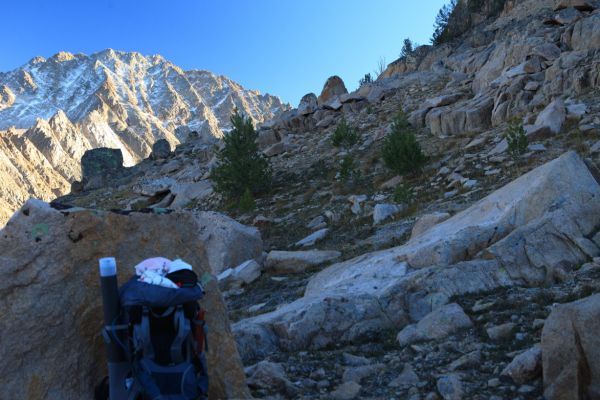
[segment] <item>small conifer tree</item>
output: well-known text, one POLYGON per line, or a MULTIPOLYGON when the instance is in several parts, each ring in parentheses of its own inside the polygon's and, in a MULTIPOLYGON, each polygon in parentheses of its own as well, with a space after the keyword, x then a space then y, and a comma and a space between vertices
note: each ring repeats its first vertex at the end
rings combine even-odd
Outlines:
POLYGON ((359 141, 359 136, 355 129, 351 128, 346 121, 345 118, 342 118, 331 137, 332 144, 336 147, 340 147, 349 148, 355 145, 359 141))
POLYGON ((519 119, 514 119, 509 122, 508 128, 505 133, 505 137, 507 141, 508 147, 508 152, 513 159, 518 160, 520 156, 527 152, 528 146, 529 145, 525 130, 524 129, 522 124, 519 119))
POLYGON ((411 204, 414 196, 412 191, 411 188, 406 185, 402 184, 400 184, 394 189, 393 196, 393 200, 397 203, 411 204))
POLYGON ((387 136, 384 141, 382 149, 382 157, 386 166, 396 173, 402 175, 410 173, 415 173, 421 170, 427 159, 423 153, 414 133, 412 128, 408 122, 406 115, 401 112, 394 120, 391 127, 391 131, 387 136))
POLYGON ((351 154, 347 154, 347 155, 343 157, 340 167, 339 175, 341 181, 345 182, 351 179, 357 181, 361 179, 361 174, 357 164, 354 158, 351 154))
POLYGON ((401 50, 400 57, 400 58, 405 59, 414 52, 414 47, 413 42, 409 39, 411 38, 405 38, 403 42, 403 46, 401 50))
POLYGON ((212 172, 211 177, 215 184, 216 191, 224 195, 231 200, 238 200, 247 193, 253 201, 252 196, 266 191, 270 189, 272 172, 267 159, 259 150, 256 141, 258 135, 255 130, 251 119, 242 115, 236 110, 231 118, 232 130, 224 134, 223 139, 224 146, 216 152, 217 165, 212 172))

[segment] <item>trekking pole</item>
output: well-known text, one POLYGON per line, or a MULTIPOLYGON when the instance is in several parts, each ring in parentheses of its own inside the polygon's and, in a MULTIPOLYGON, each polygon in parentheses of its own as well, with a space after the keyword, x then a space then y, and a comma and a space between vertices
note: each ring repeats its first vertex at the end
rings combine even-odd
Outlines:
POLYGON ((118 287, 116 262, 114 258, 103 258, 99 260, 99 267, 105 326, 102 332, 105 342, 106 353, 108 362, 109 390, 109 400, 126 400, 128 397, 128 390, 125 384, 125 380, 130 369, 123 345, 124 341, 124 328, 120 325, 120 305, 118 287))

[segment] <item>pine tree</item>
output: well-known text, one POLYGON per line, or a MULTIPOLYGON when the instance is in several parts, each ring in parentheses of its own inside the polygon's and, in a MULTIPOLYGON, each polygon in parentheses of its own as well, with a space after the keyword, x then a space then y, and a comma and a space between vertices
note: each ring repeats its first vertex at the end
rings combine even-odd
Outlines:
POLYGON ((449 38, 448 26, 451 14, 457 5, 457 0, 451 0, 449 4, 444 5, 439 11, 435 21, 434 28, 434 32, 431 41, 434 44, 440 44, 450 39, 449 38))
POLYGON ((423 153, 414 133, 404 113, 400 113, 395 119, 392 124, 391 131, 385 139, 382 149, 382 157, 387 167, 398 174, 405 174, 419 172, 427 159, 423 153))
POLYGON ((224 134, 223 139, 224 146, 216 152, 217 165, 210 176, 215 183, 217 191, 223 194, 231 200, 239 200, 247 191, 253 195, 262 193, 270 189, 272 172, 267 159, 259 150, 256 141, 258 135, 255 130, 251 119, 243 116, 236 110, 230 119, 233 127, 231 131, 224 134))
POLYGON ((400 58, 404 59, 408 56, 412 54, 414 52, 414 48, 413 43, 410 39, 411 38, 405 38, 403 42, 403 46, 401 50, 400 57, 400 58))
POLYGON ((335 130, 331 137, 331 142, 333 146, 338 147, 342 147, 346 149, 350 149, 353 146, 360 140, 360 136, 357 131, 353 128, 349 126, 344 117, 343 116, 340 122, 337 126, 335 130))

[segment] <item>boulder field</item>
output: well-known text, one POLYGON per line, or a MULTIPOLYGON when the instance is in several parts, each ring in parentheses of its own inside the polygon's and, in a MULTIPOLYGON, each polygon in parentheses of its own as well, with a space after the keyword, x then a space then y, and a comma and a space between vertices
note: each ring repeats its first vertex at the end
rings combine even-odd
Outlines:
POLYGON ((376 336, 383 330, 401 329, 449 303, 452 297, 512 286, 539 286, 566 279, 574 268, 600 254, 600 244, 591 240, 600 225, 600 185, 576 153, 568 152, 556 159, 533 170, 486 197, 467 209, 419 234, 402 246, 366 254, 328 267, 310 279, 303 297, 272 312, 236 322, 233 328, 242 358, 246 362, 280 350, 319 349, 340 341, 353 342, 376 336))

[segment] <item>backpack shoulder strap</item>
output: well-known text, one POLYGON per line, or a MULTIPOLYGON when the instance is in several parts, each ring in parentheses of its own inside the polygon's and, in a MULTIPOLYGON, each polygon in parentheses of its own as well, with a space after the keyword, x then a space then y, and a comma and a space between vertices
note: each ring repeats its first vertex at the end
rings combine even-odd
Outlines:
POLYGON ((148 307, 144 306, 142 309, 142 313, 141 320, 139 324, 134 325, 133 332, 133 338, 134 346, 136 353, 141 351, 144 356, 149 358, 154 359, 155 354, 153 345, 151 340, 149 315, 150 313, 148 307))
POLYGON ((194 347, 195 351, 199 354, 208 351, 208 342, 207 338, 208 334, 208 327, 206 323, 205 316, 205 310, 199 306, 197 312, 193 320, 194 330, 194 347))
MULTIPOLYGON (((181 305, 178 305, 176 309, 173 318, 173 322, 177 333, 172 343, 170 351, 171 357, 171 361, 176 364, 184 361, 184 355, 182 349, 183 345, 189 337, 191 333, 191 329, 190 322, 185 316, 183 308, 181 305)), ((189 357, 189 354, 186 356, 189 357)))

